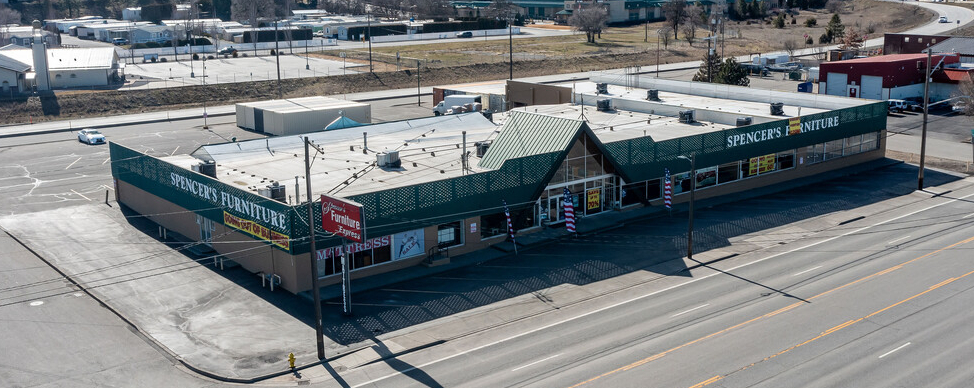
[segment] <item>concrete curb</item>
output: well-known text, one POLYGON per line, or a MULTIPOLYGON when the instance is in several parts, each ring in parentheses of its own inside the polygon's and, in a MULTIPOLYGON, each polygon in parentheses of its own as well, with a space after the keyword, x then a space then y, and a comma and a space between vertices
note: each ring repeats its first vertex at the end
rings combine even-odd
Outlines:
MULTIPOLYGON (((127 125, 142 124, 148 124, 195 119, 203 117, 202 115, 194 115, 192 116, 182 116, 176 117, 155 119, 140 121, 124 122, 108 124, 100 124, 84 126, 76 128, 72 126, 38 131, 9 133, 5 134, 0 134, 0 138, 6 138, 28 136, 74 131, 81 128, 108 128, 127 125)), ((208 114, 208 117, 218 117, 235 115, 235 111, 226 113, 208 114)))

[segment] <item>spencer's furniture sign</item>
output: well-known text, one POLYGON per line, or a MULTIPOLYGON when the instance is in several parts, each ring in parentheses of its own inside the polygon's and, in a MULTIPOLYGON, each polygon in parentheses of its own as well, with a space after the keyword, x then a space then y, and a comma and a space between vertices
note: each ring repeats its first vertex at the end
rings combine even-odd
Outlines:
POLYGON ((726 139, 726 147, 730 148, 743 145, 756 143, 779 138, 786 136, 792 136, 820 130, 833 128, 840 125, 839 115, 835 116, 804 120, 800 117, 789 118, 785 127, 783 119, 781 125, 768 128, 764 128, 753 131, 728 135, 726 139))
POLYGON ((340 237, 359 243, 363 242, 364 238, 364 219, 361 205, 357 203, 328 196, 322 194, 321 202, 322 227, 325 232, 333 233, 340 237))

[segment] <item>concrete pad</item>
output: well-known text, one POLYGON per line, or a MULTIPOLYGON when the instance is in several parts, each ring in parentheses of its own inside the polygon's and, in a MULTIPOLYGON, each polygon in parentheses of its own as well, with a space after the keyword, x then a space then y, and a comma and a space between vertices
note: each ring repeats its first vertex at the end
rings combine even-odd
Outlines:
POLYGON ((211 269, 147 235, 128 223, 118 207, 101 204, 72 207, 27 214, 7 216, 0 219, 0 225, 140 328, 146 334, 192 368, 222 377, 248 379, 285 370, 287 353, 294 352, 299 360, 316 360, 313 327, 211 269))
MULTIPOLYGON (((225 58, 221 56, 215 59, 205 61, 205 78, 207 84, 256 81, 277 79, 277 62, 274 57, 249 57, 225 58)), ((181 84, 202 84, 204 79, 203 60, 189 61, 186 55, 178 62, 137 63, 126 65, 125 72, 129 79, 140 77, 169 80, 173 86, 181 84)), ((343 70, 344 62, 317 58, 306 58, 302 55, 280 55, 281 78, 295 78, 336 75, 359 73, 349 68, 343 70), (306 65, 311 68, 306 70, 306 65)))

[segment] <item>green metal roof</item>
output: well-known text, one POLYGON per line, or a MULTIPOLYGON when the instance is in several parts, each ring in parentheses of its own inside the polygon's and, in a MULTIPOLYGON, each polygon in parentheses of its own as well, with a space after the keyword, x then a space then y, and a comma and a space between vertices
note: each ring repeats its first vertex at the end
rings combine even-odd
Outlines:
POLYGON ((555 117, 522 111, 513 111, 512 115, 503 126, 497 139, 491 144, 479 165, 481 168, 496 169, 500 168, 506 160, 548 153, 560 153, 566 151, 585 125, 584 121, 555 117))

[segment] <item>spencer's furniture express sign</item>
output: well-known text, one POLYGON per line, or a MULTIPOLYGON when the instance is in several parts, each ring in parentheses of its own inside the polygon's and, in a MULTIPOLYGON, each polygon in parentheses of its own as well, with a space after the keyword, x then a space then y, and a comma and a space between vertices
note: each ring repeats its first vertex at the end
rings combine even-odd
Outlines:
POLYGON ((729 135, 726 139, 726 147, 729 148, 781 138, 785 136, 792 136, 815 131, 837 127, 840 123, 838 114, 835 116, 803 121, 801 117, 795 117, 789 118, 787 127, 781 126, 761 129, 748 132, 729 135))
POLYGON ((241 231, 286 250, 290 250, 289 238, 288 234, 290 225, 287 212, 278 211, 251 199, 196 180, 171 171, 169 183, 176 189, 190 194, 223 209, 223 221, 224 225, 241 231))
POLYGON ((362 243, 364 239, 364 232, 362 206, 353 202, 323 195, 321 197, 321 204, 322 226, 324 231, 335 234, 341 237, 358 243, 362 243))

